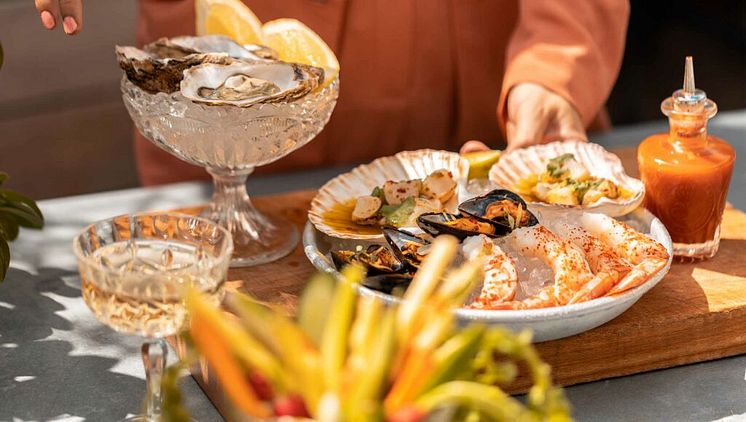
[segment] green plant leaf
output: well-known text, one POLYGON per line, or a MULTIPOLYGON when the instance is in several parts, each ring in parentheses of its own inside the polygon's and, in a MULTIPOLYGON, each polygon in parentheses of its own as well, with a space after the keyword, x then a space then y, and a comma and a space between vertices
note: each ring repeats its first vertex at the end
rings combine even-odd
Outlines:
POLYGON ((13 221, 8 220, 4 219, 0 215, 0 234, 8 241, 12 241, 16 239, 18 235, 19 231, 19 225, 13 221))
POLYGON ((43 226, 43 219, 41 215, 29 207, 22 205, 20 207, 4 206, 0 206, 0 215, 4 219, 16 222, 19 226, 26 227, 37 229, 41 229, 43 226))
POLYGON ((2 234, 0 234, 0 283, 4 280, 8 270, 10 262, 10 253, 9 246, 6 240, 2 234))
POLYGON ((27 207, 31 209, 43 222, 43 216, 41 211, 34 200, 22 194, 12 190, 6 189, 0 189, 0 205, 3 202, 9 203, 17 208, 23 208, 27 207), (26 207, 19 207, 18 204, 22 204, 26 207))
POLYGON ((8 174, 4 172, 0 172, 0 184, 1 184, 9 178, 8 174))

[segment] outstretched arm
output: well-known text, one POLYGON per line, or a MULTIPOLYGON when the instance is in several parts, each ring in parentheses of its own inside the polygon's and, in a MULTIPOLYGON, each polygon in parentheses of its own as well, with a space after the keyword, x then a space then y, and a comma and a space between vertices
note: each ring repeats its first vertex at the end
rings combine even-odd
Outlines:
POLYGON ((585 139, 585 129, 601 110, 615 82, 622 58, 629 11, 628 0, 522 0, 520 4, 520 18, 510 42, 507 54, 507 64, 498 111, 498 118, 506 131, 509 149, 544 142, 577 138, 585 139))
POLYGON ((83 7, 82 0, 35 0, 36 7, 40 14, 42 24, 46 29, 51 30, 55 29, 60 23, 65 33, 69 35, 73 35, 77 34, 82 30, 83 24, 83 7))

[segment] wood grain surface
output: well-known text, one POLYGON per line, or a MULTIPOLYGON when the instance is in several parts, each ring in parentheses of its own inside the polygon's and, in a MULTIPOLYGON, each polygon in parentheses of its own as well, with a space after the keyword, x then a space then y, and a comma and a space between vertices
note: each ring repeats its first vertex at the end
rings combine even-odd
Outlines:
MULTIPOLYGON (((746 353, 746 271, 746 214, 728 206, 723 219, 720 251, 713 259, 696 263, 674 263, 668 275, 624 314, 602 326, 575 336, 536 345, 543 359, 551 365, 555 382, 562 385, 570 385, 746 353)), ((280 304, 293 311, 305 282, 314 270, 299 245, 293 253, 277 262, 255 267, 230 270, 229 286, 251 294, 260 300, 280 304)), ((301 230, 306 221, 306 213, 315 191, 304 191, 253 199, 257 208, 269 213, 281 215, 290 220, 301 230)), ((198 372, 194 374, 221 412, 228 420, 236 420, 233 411, 225 407, 225 400, 213 381, 205 384, 198 372)), ((636 174, 635 149, 628 148, 615 151, 622 159, 630 174, 636 174)), ((518 378, 511 392, 523 392, 530 384, 530 379, 518 378)))

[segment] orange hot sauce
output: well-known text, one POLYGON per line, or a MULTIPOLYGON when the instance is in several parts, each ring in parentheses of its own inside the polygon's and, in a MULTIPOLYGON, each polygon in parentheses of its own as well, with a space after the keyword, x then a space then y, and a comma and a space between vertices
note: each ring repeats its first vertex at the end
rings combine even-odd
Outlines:
POLYGON ((717 105, 707 98, 705 92, 695 88, 692 57, 686 57, 684 87, 662 102, 661 110, 669 119, 670 130, 668 134, 656 134, 645 139, 638 148, 638 159, 641 178, 646 188, 644 206, 660 219, 668 230, 674 243, 674 256, 686 259, 708 259, 718 251, 721 222, 735 159, 735 150, 722 139, 707 134, 707 121, 717 113, 717 105))

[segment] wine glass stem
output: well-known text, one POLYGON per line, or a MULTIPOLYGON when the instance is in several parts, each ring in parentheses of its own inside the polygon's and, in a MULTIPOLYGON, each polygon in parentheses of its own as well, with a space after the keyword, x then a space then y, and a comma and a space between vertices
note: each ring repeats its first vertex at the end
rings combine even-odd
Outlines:
POLYGON ((253 169, 239 172, 216 170, 218 169, 207 169, 209 173, 213 176, 214 189, 213 196, 213 203, 224 204, 239 204, 249 200, 246 188, 246 182, 248 177, 253 171, 253 169))
POLYGON ((149 421, 157 421, 161 411, 161 379, 166 366, 168 348, 164 339, 148 340, 142 346, 141 352, 145 370, 147 387, 147 396, 145 404, 145 414, 149 421))

